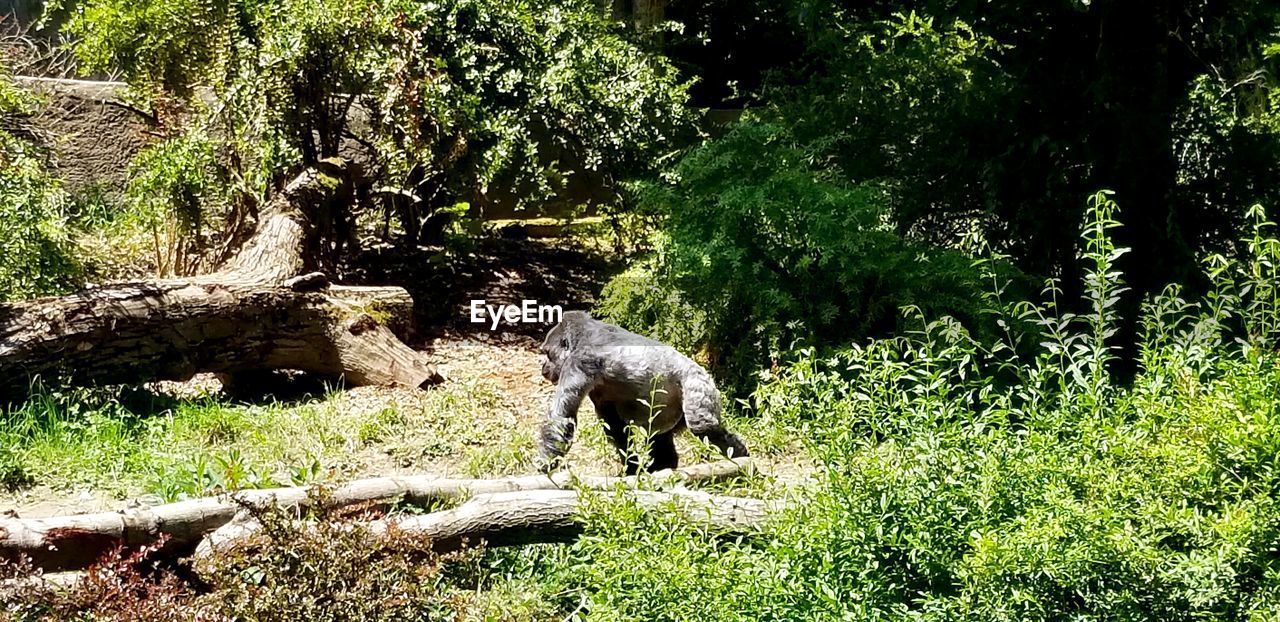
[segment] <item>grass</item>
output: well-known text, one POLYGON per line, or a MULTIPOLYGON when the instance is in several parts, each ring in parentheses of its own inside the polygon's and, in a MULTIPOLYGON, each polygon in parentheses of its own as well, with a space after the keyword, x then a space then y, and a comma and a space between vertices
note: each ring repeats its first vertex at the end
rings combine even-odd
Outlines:
MULTIPOLYGON (((390 555, 377 581, 364 581, 370 551, 341 527, 311 541, 286 535, 263 557, 230 561, 238 569, 216 595, 224 612, 305 611, 316 619, 349 619, 332 612, 411 593, 415 609, 466 620, 661 620, 1184 621, 1280 620, 1280 500, 1280 287, 1280 242, 1252 242, 1253 256, 1210 273, 1215 289, 1200 301, 1184 301, 1172 289, 1147 304, 1134 379, 1120 382, 1110 374, 1118 281, 1110 264, 1120 253, 1107 238, 1113 207, 1100 198, 1086 243, 1089 313, 1066 316, 1049 303, 991 301, 992 312, 1029 332, 995 344, 978 341, 950 318, 921 323, 911 333, 828 351, 800 350, 752 395, 758 419, 734 423, 766 457, 800 442, 821 469, 808 486, 788 490, 789 505, 757 534, 729 537, 603 492, 588 496, 584 534, 572 544, 483 551, 453 561, 390 555)), ((155 464, 160 441, 191 463, 200 449, 227 448, 193 474, 201 483, 210 471, 251 481, 256 468, 268 473, 289 450, 331 465, 365 447, 424 464, 445 453, 475 475, 519 469, 530 442, 528 420, 503 413, 500 397, 478 381, 427 393, 419 403, 351 409, 340 394, 296 406, 246 407, 204 403, 170 408, 164 417, 138 417, 109 400, 86 409, 81 399, 36 401, 12 421, 27 443, 5 444, 2 456, 24 473, 38 473, 42 434, 55 441, 51 454, 99 475, 113 467, 126 478, 141 464, 155 464), (81 408, 77 419, 46 414, 81 408), (119 460, 93 471, 92 461, 119 460)), ((573 456, 583 463, 614 458, 597 425, 584 425, 573 456)), ((730 494, 781 496, 776 483, 762 477, 715 488, 730 494)), ((704 450, 685 439, 689 460, 704 450)), ((318 472, 303 464, 301 478, 318 472)))
MULTIPOLYGON (((3 414, 6 425, 0 433, 0 484, 17 504, 66 499, 87 491, 108 500, 139 497, 150 502, 167 502, 234 489, 282 486, 347 479, 404 470, 483 478, 531 472, 540 412, 521 412, 526 406, 509 404, 494 384, 480 379, 452 382, 427 392, 366 389, 335 391, 300 401, 257 404, 231 403, 210 395, 184 399, 106 390, 40 391, 26 403, 3 414)), ((571 456, 574 467, 585 472, 617 473, 621 468, 615 452, 587 406, 571 456)), ((730 424, 744 432, 753 446, 784 461, 800 448, 778 443, 779 428, 736 421, 730 424)), ((716 458, 716 451, 686 434, 679 439, 684 464, 716 458)))
POLYGON ((372 468, 428 468, 443 460, 479 455, 474 444, 498 445, 501 458, 486 466, 478 458, 468 471, 480 475, 519 469, 527 458, 528 432, 505 439, 511 427, 501 424, 495 392, 482 383, 455 383, 421 394, 331 393, 300 403, 234 404, 207 397, 158 405, 127 406, 120 396, 101 391, 46 392, 5 414, 7 424, 0 436, 0 475, 14 486, 44 485, 58 491, 92 490, 117 498, 139 495, 170 501, 229 489, 274 486, 347 478, 372 468), (362 405, 354 394, 368 397, 362 405))

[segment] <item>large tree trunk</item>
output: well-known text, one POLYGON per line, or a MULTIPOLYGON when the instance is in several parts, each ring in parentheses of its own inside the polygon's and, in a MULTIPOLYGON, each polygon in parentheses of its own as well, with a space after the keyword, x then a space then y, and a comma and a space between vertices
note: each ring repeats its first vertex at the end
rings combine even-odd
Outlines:
POLYGON ((404 344, 375 317, 406 318, 413 303, 403 288, 356 288, 333 286, 319 269, 330 268, 350 233, 347 220, 359 173, 345 162, 329 160, 304 171, 284 188, 265 209, 255 234, 219 272, 186 279, 102 285, 67 296, 0 305, 0 377, 13 384, 0 387, 0 394, 19 395, 34 377, 82 385, 186 379, 199 372, 239 374, 278 369, 294 369, 343 379, 349 385, 396 385, 416 388, 441 379, 422 356, 404 344))
POLYGON ((240 491, 230 495, 197 499, 153 507, 136 507, 113 512, 33 519, 0 518, 0 559, 26 556, 37 567, 47 571, 86 567, 117 545, 138 546, 154 543, 163 536, 168 538, 167 548, 179 554, 189 550, 209 533, 227 524, 247 506, 273 505, 285 509, 294 509, 320 497, 330 507, 396 500, 421 507, 443 500, 459 499, 472 495, 559 489, 569 487, 603 490, 634 488, 642 481, 659 484, 723 481, 754 471, 749 459, 697 465, 643 477, 574 477, 568 472, 490 479, 452 479, 423 476, 386 477, 357 480, 333 488, 321 496, 313 498, 312 488, 300 487, 240 491))

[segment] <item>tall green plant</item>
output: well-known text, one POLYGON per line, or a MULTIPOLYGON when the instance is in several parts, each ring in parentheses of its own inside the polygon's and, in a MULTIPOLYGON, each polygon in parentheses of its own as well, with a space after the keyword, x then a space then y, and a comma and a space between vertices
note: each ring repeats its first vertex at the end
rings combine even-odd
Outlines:
MULTIPOLYGON (((1120 280, 1115 273, 1117 212, 1106 193, 1092 198, 1079 253, 1085 269, 1086 314, 1063 312, 1050 287, 1048 301, 991 309, 1003 323, 1028 330, 1023 346, 985 345, 953 320, 942 318, 893 339, 872 340, 829 355, 808 348, 754 394, 765 425, 783 424, 807 442, 822 469, 819 483, 806 491, 757 538, 728 542, 661 517, 638 516, 626 505, 595 513, 564 577, 590 595, 590 612, 602 619, 948 620, 977 621, 1121 620, 1125 621, 1266 620, 1279 615, 1280 578, 1274 570, 1273 547, 1280 534, 1280 468, 1280 356, 1265 346, 1275 315, 1269 270, 1276 243, 1260 232, 1239 258, 1212 258, 1207 269, 1216 287, 1202 300, 1182 300, 1176 287, 1147 301, 1141 369, 1131 382, 1121 383, 1107 373, 1120 280)), ((1255 209, 1259 227, 1268 221, 1255 209)))
POLYGON ((775 125, 745 121, 723 137, 690 152, 677 165, 668 183, 649 186, 640 196, 646 208, 663 215, 663 241, 650 277, 662 284, 658 290, 628 274, 609 286, 603 310, 617 321, 634 322, 640 318, 627 312, 636 309, 666 309, 670 317, 684 317, 686 307, 696 311, 706 329, 705 339, 731 381, 749 381, 752 373, 800 341, 828 345, 902 328, 900 308, 915 305, 930 315, 946 312, 976 323, 981 277, 965 256, 909 240, 895 232, 882 187, 844 183, 833 169, 813 164, 818 152, 775 125), (654 305, 635 304, 636 298, 654 297, 654 305), (664 298, 679 299, 679 304, 665 304, 664 298))
POLYGON ((34 139, 26 120, 35 105, 32 96, 18 88, 11 80, 4 65, 0 64, 0 250, 0 301, 63 292, 76 286, 81 281, 81 269, 71 256, 72 247, 66 213, 69 201, 59 182, 47 169, 50 153, 34 139))

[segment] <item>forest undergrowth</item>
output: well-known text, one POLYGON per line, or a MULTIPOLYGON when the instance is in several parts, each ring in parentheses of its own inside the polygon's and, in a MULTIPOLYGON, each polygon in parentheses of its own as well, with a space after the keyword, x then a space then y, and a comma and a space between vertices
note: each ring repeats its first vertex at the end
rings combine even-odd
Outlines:
MULTIPOLYGON (((764 379, 740 416, 754 439, 784 438, 799 442, 820 468, 816 483, 768 492, 787 496, 790 506, 757 535, 729 539, 682 523, 674 514, 644 511, 606 493, 589 505, 586 534, 575 543, 476 552, 464 560, 439 560, 427 566, 392 563, 376 587, 363 582, 327 584, 332 605, 300 604, 285 596, 315 580, 292 565, 320 553, 303 547, 289 563, 257 565, 211 595, 175 580, 137 577, 147 589, 171 590, 175 604, 160 619, 194 619, 196 610, 233 619, 256 610, 254 619, 343 618, 335 607, 365 590, 395 589, 400 573, 432 571, 432 589, 405 593, 424 605, 408 617, 373 614, 370 619, 752 620, 902 619, 963 620, 1268 620, 1280 615, 1280 585, 1274 544, 1280 537, 1280 425, 1280 367, 1274 347, 1280 332, 1280 241, 1259 207, 1243 260, 1209 256, 1204 265, 1214 287, 1202 300, 1184 300, 1173 286, 1144 305, 1134 378, 1117 380, 1117 303, 1124 290, 1111 233, 1120 225, 1113 201, 1103 193, 1093 197, 1082 245, 1088 313, 1059 312, 1058 287, 1050 282, 1040 303, 1006 299, 994 269, 986 306, 1006 330, 1005 340, 979 343, 954 319, 914 317, 917 330, 836 350, 805 349, 764 379), (263 602, 247 596, 273 599, 272 616, 262 617, 263 602)), ((9 600, 8 611, 22 619, 49 619, 54 611, 134 620, 81 593, 80 605, 9 600)))

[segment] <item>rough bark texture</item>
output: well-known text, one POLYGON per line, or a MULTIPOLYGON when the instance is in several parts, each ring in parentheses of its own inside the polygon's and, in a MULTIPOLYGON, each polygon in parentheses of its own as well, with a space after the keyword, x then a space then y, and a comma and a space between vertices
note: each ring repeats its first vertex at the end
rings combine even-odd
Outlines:
MULTIPOLYGON (((378 539, 389 530, 426 539, 431 550, 438 552, 454 551, 469 545, 504 546, 569 541, 577 537, 583 529, 583 493, 572 490, 540 490, 536 491, 495 493, 477 496, 457 508, 414 517, 355 523, 368 531, 371 549, 378 547, 378 539)), ((644 509, 672 508, 687 522, 727 534, 744 534, 755 530, 772 514, 784 506, 779 502, 717 495, 685 490, 663 492, 630 490, 619 493, 644 509)), ((231 523, 213 532, 195 551, 196 571, 202 572, 204 562, 217 555, 259 544, 257 535, 261 527, 252 521, 231 523)))
MULTIPOLYGON (((479 496, 454 509, 392 521, 381 521, 375 524, 374 534, 392 525, 400 531, 430 538, 433 550, 442 552, 456 550, 469 544, 483 543, 489 546, 504 546, 573 540, 581 533, 583 522, 582 492, 566 490, 546 490, 523 493, 501 493, 479 496)), ((622 496, 649 510, 669 505, 688 522, 726 533, 742 534, 758 527, 779 504, 763 500, 713 495, 694 491, 624 491, 622 496)))
MULTIPOLYGON (((259 506, 270 504, 286 508, 297 508, 313 498, 309 487, 245 490, 232 494, 152 507, 140 506, 113 512, 36 519, 0 518, 0 558, 29 557, 35 566, 48 571, 85 567, 118 544, 137 546, 156 542, 162 534, 170 537, 166 546, 177 554, 188 551, 207 534, 229 523, 246 505, 259 506)), ((491 479, 450 479, 427 476, 386 477, 357 480, 329 489, 323 497, 333 507, 401 498, 406 503, 419 506, 446 499, 455 499, 472 495, 559 489, 571 486, 601 490, 636 487, 641 480, 635 477, 596 477, 574 478, 568 473, 536 475, 491 479)), ((719 481, 740 476, 754 470, 749 460, 704 464, 655 474, 646 480, 658 483, 719 481)))
POLYGON ((134 383, 159 379, 184 380, 198 372, 245 373, 273 369, 295 369, 344 379, 350 385, 395 385, 418 387, 441 379, 421 355, 404 344, 374 316, 397 318, 393 325, 404 327, 413 302, 402 288, 355 288, 330 285, 324 275, 313 271, 330 265, 346 240, 345 215, 353 198, 357 171, 341 161, 324 163, 297 176, 266 208, 255 233, 220 271, 188 279, 103 285, 68 296, 0 305, 0 377, 13 384, 0 387, 0 394, 17 395, 36 377, 78 384, 134 383))

